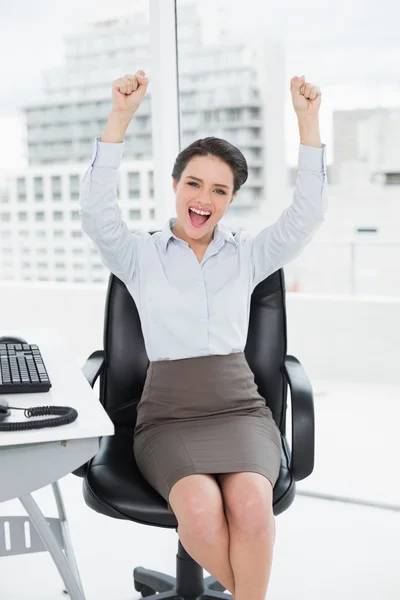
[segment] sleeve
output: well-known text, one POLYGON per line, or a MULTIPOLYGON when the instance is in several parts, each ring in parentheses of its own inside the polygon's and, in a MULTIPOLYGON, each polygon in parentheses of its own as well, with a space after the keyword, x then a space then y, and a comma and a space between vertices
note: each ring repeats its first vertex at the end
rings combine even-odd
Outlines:
POLYGON ((326 152, 324 143, 320 149, 300 144, 298 159, 298 173, 292 203, 282 213, 276 222, 260 231, 256 236, 247 239, 251 245, 250 252, 253 274, 253 283, 254 287, 264 279, 292 260, 299 256, 305 247, 311 240, 315 232, 324 222, 327 209, 326 152))
POLYGON ((103 263, 111 272, 125 282, 133 280, 136 272, 138 260, 138 245, 141 239, 140 235, 130 232, 127 225, 122 218, 120 209, 117 203, 117 184, 120 164, 122 159, 124 143, 104 143, 100 141, 101 137, 96 137, 91 164, 85 173, 80 184, 80 212, 82 229, 94 243, 99 251, 103 263))

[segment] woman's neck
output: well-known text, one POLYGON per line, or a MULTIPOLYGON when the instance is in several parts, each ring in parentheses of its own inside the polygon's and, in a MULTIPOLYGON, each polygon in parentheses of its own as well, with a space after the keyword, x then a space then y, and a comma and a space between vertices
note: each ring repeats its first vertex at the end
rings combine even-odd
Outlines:
POLYGON ((210 232, 203 237, 199 239, 194 239, 188 236, 185 232, 183 228, 177 220, 171 231, 179 238, 188 243, 189 247, 194 250, 198 249, 199 250, 206 249, 212 240, 214 234, 214 230, 210 232))

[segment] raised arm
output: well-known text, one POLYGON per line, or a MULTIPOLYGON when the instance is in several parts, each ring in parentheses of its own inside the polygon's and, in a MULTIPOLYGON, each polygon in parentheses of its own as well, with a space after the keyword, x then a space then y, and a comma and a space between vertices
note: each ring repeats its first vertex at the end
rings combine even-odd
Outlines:
MULTIPOLYGON (((98 249, 103 262, 108 269, 125 282, 133 280, 136 270, 139 243, 145 238, 139 233, 131 233, 122 218, 120 209, 117 203, 117 184, 120 165, 123 153, 125 132, 147 89, 148 80, 144 77, 141 83, 140 77, 128 75, 113 82, 113 108, 102 137, 96 137, 94 150, 91 162, 80 183, 80 212, 82 229, 91 239, 98 249)), ((142 70, 135 75, 144 74, 142 70)))
POLYGON ((320 149, 300 144, 299 152, 298 171, 296 184, 291 205, 284 210, 276 222, 260 231, 250 242, 252 244, 251 257, 253 267, 254 287, 261 281, 301 254, 306 245, 310 242, 316 230, 320 227, 324 220, 327 207, 325 152, 325 144, 320 149))
POLYGON ((291 81, 291 88, 293 103, 298 119, 300 138, 298 161, 298 171, 292 204, 284 210, 276 222, 261 231, 247 242, 251 244, 251 257, 253 272, 253 283, 254 287, 261 281, 280 268, 300 255, 304 248, 311 240, 315 232, 324 221, 327 208, 326 153, 326 145, 321 143, 319 128, 319 109, 321 101, 321 90, 312 84, 307 84, 303 78, 294 77, 291 81))

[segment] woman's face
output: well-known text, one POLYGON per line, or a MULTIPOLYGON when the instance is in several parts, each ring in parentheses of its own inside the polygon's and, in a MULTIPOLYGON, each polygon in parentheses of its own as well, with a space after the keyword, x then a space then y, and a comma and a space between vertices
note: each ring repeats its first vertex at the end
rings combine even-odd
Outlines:
POLYGON ((237 193, 233 196, 234 177, 230 166, 217 157, 211 156, 197 156, 191 159, 181 175, 179 182, 173 181, 173 186, 176 196, 177 228, 188 237, 195 240, 200 240, 206 236, 206 240, 211 239, 214 228, 218 221, 222 218, 231 202, 236 197, 237 193), (207 215, 196 214, 192 209, 199 210, 207 215))

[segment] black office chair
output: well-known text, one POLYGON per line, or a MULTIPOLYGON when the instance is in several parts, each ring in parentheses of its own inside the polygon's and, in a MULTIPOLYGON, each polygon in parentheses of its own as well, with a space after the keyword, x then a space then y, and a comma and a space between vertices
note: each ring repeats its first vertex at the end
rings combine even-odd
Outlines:
MULTIPOLYGON (((90 508, 109 517, 130 520, 147 525, 177 529, 178 525, 174 515, 168 511, 166 502, 144 479, 137 467, 133 452, 133 435, 136 418, 136 408, 142 393, 148 364, 139 317, 134 301, 123 283, 111 274, 106 299, 104 333, 104 349, 92 353, 82 369, 92 387, 100 375, 100 400, 115 426, 115 436, 101 438, 99 452, 87 463, 73 473, 84 477, 83 492, 85 501, 90 508)), ((279 478, 274 488, 273 499, 274 514, 278 515, 290 506, 295 496, 295 482, 311 475, 314 465, 314 417, 313 394, 311 385, 300 363, 296 358, 286 355, 286 319, 284 273, 280 269, 256 286, 252 294, 250 320, 245 356, 253 372, 260 393, 266 400, 281 431, 283 448, 279 478), (285 436, 288 383, 291 390, 292 426, 292 442, 290 450, 285 436)), ((233 597, 222 592, 225 588, 212 577, 203 578, 203 569, 188 554, 178 539, 177 567, 176 578, 141 567, 135 567, 133 573, 135 589, 145 597, 163 599, 202 599, 217 598, 225 600, 233 597)))

